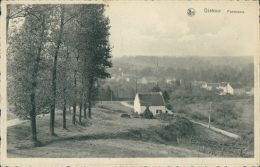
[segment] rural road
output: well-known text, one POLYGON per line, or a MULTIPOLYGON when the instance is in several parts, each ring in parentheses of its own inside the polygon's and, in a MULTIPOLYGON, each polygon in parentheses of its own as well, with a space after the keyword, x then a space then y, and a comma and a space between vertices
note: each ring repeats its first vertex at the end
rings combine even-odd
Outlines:
MULTIPOLYGON (((226 131, 216 128, 211 126, 210 129, 214 131, 219 132, 227 136, 238 139, 239 137, 240 139, 240 136, 226 131)), ((191 120, 190 121, 196 124, 198 124, 205 127, 208 127, 208 125, 198 122, 191 120)), ((134 106, 129 104, 125 102, 121 102, 121 104, 131 108, 134 108, 134 106)))
MULTIPOLYGON (((19 124, 30 121, 31 120, 21 120, 17 118, 9 120, 7 122, 7 127, 9 127, 19 124)), ((51 114, 43 114, 41 115, 37 115, 36 118, 40 118, 44 116, 48 116, 51 114)), ((54 113, 58 114, 62 113, 62 111, 57 111, 54 113)))
POLYGON ((121 104, 126 106, 130 108, 133 108, 134 110, 134 106, 129 104, 125 102, 121 102, 121 104))

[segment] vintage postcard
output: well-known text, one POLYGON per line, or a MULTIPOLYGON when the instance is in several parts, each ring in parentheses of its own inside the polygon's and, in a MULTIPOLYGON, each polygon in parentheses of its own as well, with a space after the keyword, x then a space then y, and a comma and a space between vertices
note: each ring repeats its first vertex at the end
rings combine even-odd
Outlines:
POLYGON ((25 1, 1 1, 1 166, 225 166, 259 166, 259 1, 25 1))

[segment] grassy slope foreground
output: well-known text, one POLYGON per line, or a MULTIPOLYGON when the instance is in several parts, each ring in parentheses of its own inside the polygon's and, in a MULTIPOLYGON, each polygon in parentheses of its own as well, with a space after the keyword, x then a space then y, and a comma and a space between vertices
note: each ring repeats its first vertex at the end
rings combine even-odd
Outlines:
POLYGON ((55 131, 58 136, 51 136, 49 132, 49 117, 37 118, 37 128, 38 138, 42 143, 43 147, 33 147, 30 138, 30 122, 26 122, 8 128, 8 133, 7 137, 8 141, 8 157, 87 157, 107 157, 111 158, 116 157, 194 157, 217 156, 229 156, 234 157, 238 156, 237 150, 229 149, 230 144, 234 140, 199 126, 193 124, 186 119, 168 117, 164 117, 160 119, 147 120, 147 119, 134 118, 131 114, 131 109, 124 106, 117 102, 103 102, 103 104, 98 104, 93 110, 93 118, 85 120, 81 125, 72 126, 71 121, 71 114, 67 113, 67 130, 62 129, 62 115, 58 114, 56 116, 55 131), (121 118, 121 113, 127 113, 131 115, 131 118, 121 118))

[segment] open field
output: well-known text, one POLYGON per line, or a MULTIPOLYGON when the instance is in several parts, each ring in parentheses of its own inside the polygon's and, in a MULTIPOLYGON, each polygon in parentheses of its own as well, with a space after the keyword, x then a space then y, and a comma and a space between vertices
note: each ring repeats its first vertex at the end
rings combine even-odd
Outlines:
MULTIPOLYGON (((212 120, 211 122, 214 126, 228 131, 232 133, 236 133, 237 134, 242 135, 245 133, 253 133, 254 121, 254 108, 253 104, 248 103, 248 99, 243 99, 241 100, 230 100, 227 102, 231 102, 235 104, 236 108, 241 108, 243 112, 242 112, 241 116, 236 119, 237 120, 233 119, 226 118, 226 119, 218 117, 219 118, 213 118, 217 121, 212 120), (228 126, 224 126, 223 124, 217 123, 223 121, 228 121, 228 126)), ((195 104, 187 104, 188 109, 187 111, 189 115, 196 114, 201 114, 200 119, 197 119, 197 121, 200 121, 204 123, 208 123, 209 105, 209 103, 197 103, 195 104)), ((211 114, 214 115, 214 109, 211 114)), ((235 112, 239 112, 237 111, 235 110, 235 112)))
POLYGON ((8 148, 7 153, 8 157, 112 157, 202 157, 217 156, 234 157, 241 156, 237 153, 243 148, 243 157, 252 157, 253 153, 252 149, 246 148, 234 144, 238 141, 220 134, 198 125, 197 126, 185 119, 175 118, 168 119, 168 117, 149 120, 147 119, 133 118, 130 108, 124 106, 118 102, 102 102, 102 104, 97 104, 93 110, 92 119, 83 119, 82 123, 75 126, 71 124, 71 114, 67 112, 67 129, 62 129, 62 114, 56 114, 55 119, 55 130, 56 136, 51 136, 49 132, 49 116, 37 118, 37 130, 38 140, 42 143, 42 147, 33 147, 30 138, 30 122, 25 122, 8 128, 8 133, 7 137, 8 143, 8 148), (122 113, 128 113, 132 118, 121 118, 122 113))

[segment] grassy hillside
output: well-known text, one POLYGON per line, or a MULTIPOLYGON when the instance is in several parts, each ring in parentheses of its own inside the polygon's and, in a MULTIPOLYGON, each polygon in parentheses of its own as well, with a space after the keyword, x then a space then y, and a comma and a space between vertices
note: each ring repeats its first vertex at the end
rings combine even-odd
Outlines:
MULTIPOLYGON (((62 115, 58 113, 55 117, 56 121, 55 126, 56 137, 49 134, 49 117, 42 117, 37 119, 37 132, 39 141, 42 142, 42 147, 33 147, 30 138, 30 122, 26 122, 12 127, 8 127, 8 148, 7 152, 8 157, 98 157, 186 157, 222 156, 235 157, 239 156, 236 152, 236 147, 232 146, 233 139, 232 139, 199 126, 195 125, 186 119, 168 116, 163 116, 153 120, 134 118, 131 109, 120 104, 120 102, 104 102, 93 107, 93 118, 85 120, 81 125, 72 126, 71 121, 71 113, 67 114, 67 129, 62 129, 62 115), (128 113, 132 118, 121 118, 122 113, 128 113)), ((248 154, 245 156, 249 157, 253 155, 248 154)))

